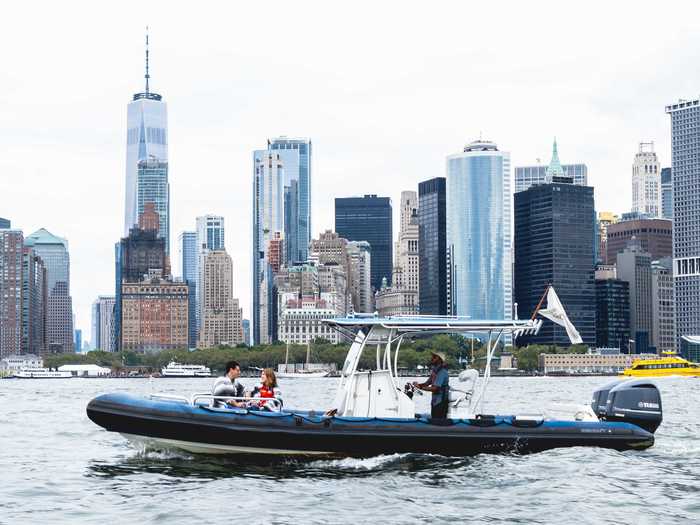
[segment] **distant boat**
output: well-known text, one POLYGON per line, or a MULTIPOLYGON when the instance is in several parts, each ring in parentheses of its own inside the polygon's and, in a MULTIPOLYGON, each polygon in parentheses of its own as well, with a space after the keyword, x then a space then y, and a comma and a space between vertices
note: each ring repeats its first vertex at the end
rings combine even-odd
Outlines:
POLYGON ((171 361, 167 366, 161 369, 161 377, 184 377, 188 378, 197 377, 211 377, 211 371, 208 367, 201 365, 193 365, 181 364, 174 361, 171 361))
POLYGON ((72 378, 73 376, 71 372, 67 371, 52 370, 48 368, 34 367, 23 367, 17 372, 15 372, 14 377, 24 379, 47 379, 72 378))
POLYGON ((294 372, 288 372, 289 344, 287 342, 285 360, 285 372, 277 372, 276 376, 279 378, 319 378, 328 377, 330 373, 328 370, 313 370, 309 368, 310 360, 310 343, 307 341, 307 351, 305 367, 294 372))
POLYGON ((700 377, 700 364, 690 362, 677 355, 675 352, 663 352, 659 358, 653 359, 635 359, 630 367, 625 369, 621 376, 640 377, 666 377, 673 376, 700 377))

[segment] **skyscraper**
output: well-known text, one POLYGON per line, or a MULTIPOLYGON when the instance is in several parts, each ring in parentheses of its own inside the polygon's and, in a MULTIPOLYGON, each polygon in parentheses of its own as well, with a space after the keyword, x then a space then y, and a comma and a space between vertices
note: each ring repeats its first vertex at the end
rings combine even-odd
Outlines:
POLYGON ((596 346, 600 348, 619 348, 622 353, 628 353, 630 336, 630 317, 629 282, 614 278, 596 278, 595 282, 596 296, 596 346))
POLYGON ((41 258, 45 266, 48 295, 47 302, 47 352, 52 353, 64 353, 73 351, 73 323, 72 300, 70 293, 70 259, 67 240, 56 236, 42 228, 29 236, 25 240, 25 246, 32 248, 36 255, 41 258))
POLYGON ((553 161, 548 165, 543 165, 515 167, 515 183, 514 194, 526 190, 531 186, 553 181, 548 176, 547 171, 554 168, 557 174, 573 179, 573 183, 577 185, 587 186, 587 166, 584 164, 561 164, 559 160, 557 143, 555 138, 553 145, 552 157, 553 161))
POLYGON ((683 101, 665 108, 671 116, 672 147, 673 221, 673 233, 674 295, 676 307, 676 348, 680 348, 681 336, 700 336, 700 246, 700 190, 700 166, 697 161, 700 151, 700 100, 696 99, 689 101, 683 101))
POLYGON ((597 233, 598 237, 597 262, 604 264, 609 264, 607 256, 608 233, 608 229, 611 224, 617 223, 619 219, 617 215, 611 212, 602 211, 598 213, 597 227, 598 227, 597 233))
POLYGON ((205 250, 220 250, 225 249, 225 236, 224 217, 210 214, 196 218, 196 233, 199 253, 205 250))
POLYGON ((347 245, 347 251, 350 264, 350 285, 352 293, 353 305, 354 312, 365 313, 369 313, 374 311, 374 300, 371 283, 371 248, 369 243, 365 241, 349 241, 347 245))
POLYGON ((169 253, 170 243, 170 210, 168 172, 168 163, 152 156, 147 160, 138 161, 137 178, 137 211, 140 216, 145 210, 146 203, 152 202, 159 218, 158 236, 165 240, 166 253, 169 253))
POLYGON ((606 247, 608 264, 614 264, 618 253, 624 250, 628 244, 633 238, 640 243, 642 249, 650 253, 653 260, 671 256, 673 243, 672 221, 665 219, 639 218, 641 219, 624 220, 609 224, 606 231, 607 235, 606 247))
MULTIPOLYGON (((527 318, 534 312, 548 284, 554 287, 571 321, 579 332, 585 344, 596 345, 596 294, 594 273, 595 269, 595 218, 593 188, 560 182, 532 186, 527 190, 515 194, 515 279, 515 296, 520 317, 527 318)), ((539 344, 569 346, 571 342, 564 328, 554 323, 545 322, 536 335, 522 336, 517 344, 539 344)))
MULTIPOLYGON (((253 344, 270 343, 276 339, 277 335, 275 304, 277 294, 274 284, 275 269, 271 266, 270 255, 271 251, 277 254, 277 259, 281 259, 280 241, 284 240, 285 225, 284 192, 285 172, 280 155, 266 150, 254 151, 253 160, 254 165, 253 176, 253 231, 252 292, 253 344)), ((276 269, 281 265, 275 264, 276 269)))
POLYGON ((23 246, 23 231, 4 228, 0 230, 0 359, 12 355, 20 354, 22 338, 22 268, 23 246))
POLYGON ((74 332, 74 348, 76 352, 80 352, 82 349, 82 330, 80 329, 75 329, 74 332))
POLYGON ((375 290, 380 290, 383 278, 391 283, 393 234, 392 221, 392 208, 390 198, 373 195, 366 195, 362 197, 335 198, 335 231, 342 237, 350 241, 367 241, 371 248, 371 283, 375 290))
POLYGON ((495 143, 479 140, 467 145, 462 153, 447 156, 446 205, 446 221, 447 243, 451 268, 451 310, 453 314, 472 318, 493 320, 512 319, 511 212, 510 153, 499 151, 495 143))
POLYGON ((25 246, 23 249, 22 262, 22 354, 44 355, 47 351, 46 341, 47 329, 48 287, 47 287, 46 270, 43 262, 33 249, 25 246))
POLYGON ((658 352, 667 351, 676 351, 675 336, 675 308, 673 292, 673 274, 672 259, 668 257, 660 260, 652 261, 651 265, 652 277, 652 343, 658 352))
POLYGON ((448 282, 446 239, 446 180, 443 176, 419 183, 419 204, 418 208, 419 224, 419 306, 421 314, 446 315, 448 304, 447 296, 448 282))
POLYGON ((114 315, 115 305, 115 296, 109 296, 101 295, 93 302, 92 311, 92 343, 94 348, 100 350, 108 352, 115 352, 114 339, 113 333, 115 328, 115 319, 114 315))
POLYGON ((198 266, 197 231, 182 231, 178 238, 178 257, 182 279, 189 287, 188 304, 188 342, 189 348, 194 348, 197 343, 197 294, 198 266))
POLYGON ((665 219, 673 219, 673 193, 672 172, 671 168, 662 168, 661 173, 661 216, 665 219))
POLYGON ((11 221, 0 217, 0 229, 9 229, 11 226, 11 221))
POLYGON ((289 138, 283 136, 268 140, 268 151, 278 156, 284 167, 284 204, 285 210, 284 235, 286 246, 285 259, 290 263, 306 262, 308 251, 308 245, 311 239, 311 173, 312 145, 310 139, 302 138, 289 138))
POLYGON ((634 353, 648 353, 653 337, 652 286, 652 279, 651 258, 650 254, 642 249, 639 242, 633 239, 625 250, 617 254, 617 277, 629 283, 630 307, 630 330, 632 339, 634 343, 634 353))
POLYGON ((639 150, 634 159, 632 181, 632 212, 648 215, 650 218, 661 217, 661 210, 662 206, 661 197, 661 167, 654 149, 654 142, 645 143, 643 142, 639 144, 639 150))
POLYGON ((138 198, 139 191, 138 182, 139 162, 153 159, 166 163, 168 159, 167 114, 167 106, 161 95, 150 91, 149 57, 148 38, 147 34, 146 39, 146 52, 145 91, 134 95, 127 108, 127 143, 124 234, 127 236, 131 227, 137 224, 139 211, 138 198))
POLYGON ((200 271, 200 284, 201 326, 198 343, 198 348, 210 348, 223 343, 232 346, 243 342, 242 316, 238 301, 233 295, 233 263, 230 256, 223 250, 211 250, 202 255, 200 271))
MULTIPOLYGON (((419 289, 419 241, 418 196, 415 191, 401 191, 401 198, 400 221, 400 229, 396 246, 396 257, 395 255, 396 266, 401 267, 403 275, 403 287, 417 293, 419 289)), ((416 304, 419 298, 416 296, 416 304)))

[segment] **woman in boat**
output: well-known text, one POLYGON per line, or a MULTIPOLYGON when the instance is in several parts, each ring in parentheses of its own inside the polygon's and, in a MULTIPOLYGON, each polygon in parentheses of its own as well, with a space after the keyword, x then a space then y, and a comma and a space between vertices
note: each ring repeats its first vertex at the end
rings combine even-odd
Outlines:
POLYGON ((261 371, 260 381, 262 382, 252 390, 251 397, 264 398, 260 400, 255 400, 251 402, 251 408, 255 407, 266 410, 277 411, 281 409, 282 403, 282 395, 278 385, 275 372, 272 368, 266 368, 261 371), (264 400, 265 398, 272 399, 276 399, 279 403, 268 402, 264 400))

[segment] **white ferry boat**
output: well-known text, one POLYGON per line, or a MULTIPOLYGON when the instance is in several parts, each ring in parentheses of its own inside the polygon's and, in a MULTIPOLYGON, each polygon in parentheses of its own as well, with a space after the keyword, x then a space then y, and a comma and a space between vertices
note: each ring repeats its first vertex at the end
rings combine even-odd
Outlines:
POLYGON ((161 369, 161 377, 211 377, 211 371, 208 367, 201 365, 192 365, 182 364, 172 361, 165 367, 161 369))
POLYGON ((69 378, 73 377, 70 371, 64 371, 52 370, 48 368, 34 367, 22 367, 19 371, 14 374, 14 378, 31 379, 65 378, 69 378))

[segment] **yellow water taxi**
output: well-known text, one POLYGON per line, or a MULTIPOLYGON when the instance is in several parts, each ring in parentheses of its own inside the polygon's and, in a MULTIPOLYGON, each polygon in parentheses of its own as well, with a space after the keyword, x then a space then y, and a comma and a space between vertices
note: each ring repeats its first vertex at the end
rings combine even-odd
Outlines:
POLYGON ((677 376, 700 377, 700 364, 690 362, 673 352, 662 352, 661 357, 654 359, 638 359, 634 360, 631 367, 624 370, 621 376, 640 377, 658 377, 677 376))

